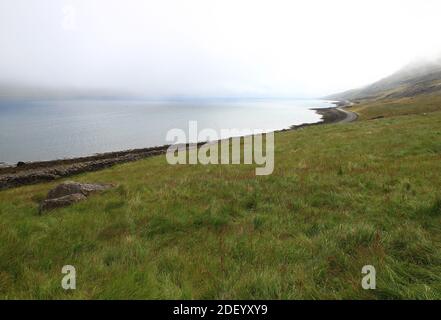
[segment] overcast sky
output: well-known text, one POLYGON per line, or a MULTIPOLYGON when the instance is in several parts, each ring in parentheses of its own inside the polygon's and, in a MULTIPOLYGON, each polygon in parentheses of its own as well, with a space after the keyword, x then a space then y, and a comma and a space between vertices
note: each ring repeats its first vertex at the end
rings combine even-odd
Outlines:
POLYGON ((389 74, 419 56, 433 55, 441 51, 441 1, 435 0, 247 0, 0 0, 0 82, 47 86, 108 89, 118 91, 128 91, 147 96, 172 96, 176 95, 199 96, 318 96, 367 84, 389 74))

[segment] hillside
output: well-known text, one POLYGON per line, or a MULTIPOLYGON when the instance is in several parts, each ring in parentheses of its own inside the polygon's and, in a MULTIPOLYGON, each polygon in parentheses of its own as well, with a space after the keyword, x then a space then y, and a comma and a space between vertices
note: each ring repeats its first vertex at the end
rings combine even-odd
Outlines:
MULTIPOLYGON (((46 183, 0 191, 0 298, 85 299, 137 298, 142 299, 343 299, 441 299, 441 173, 439 166, 441 151, 441 112, 396 117, 391 113, 388 118, 347 124, 315 126, 276 134, 275 169, 273 175, 256 177, 253 166, 170 166, 162 155, 92 173, 82 174, 69 179, 84 182, 116 183, 119 187, 70 207, 39 216, 39 203, 58 182, 46 183), (60 286, 62 265, 73 264, 77 270, 77 291, 65 292, 60 286), (363 265, 374 265, 377 271, 377 289, 366 291, 360 286, 363 265)), ((417 101, 411 112, 419 113, 417 101)))
POLYGON ((388 87, 389 95, 378 89, 376 99, 359 100, 350 108, 359 114, 359 121, 347 124, 312 126, 298 130, 275 133, 275 169, 272 175, 256 177, 253 165, 170 166, 162 155, 91 173, 84 173, 68 179, 80 182, 117 184, 116 188, 69 207, 40 215, 39 204, 49 190, 61 181, 44 183, 0 191, 0 298, 51 299, 381 299, 441 299, 441 173, 439 166, 441 151, 441 94, 427 83, 436 83, 437 71, 421 67, 394 75, 370 87, 373 96, 374 88, 388 87), (77 267, 77 290, 67 292, 60 288, 61 268, 68 264, 77 267), (366 265, 374 265, 377 273, 377 290, 363 290, 361 286, 361 268, 366 265), (417 87, 425 88, 424 93, 414 94, 417 87))
POLYGON ((437 59, 427 60, 411 63, 392 75, 368 86, 328 96, 327 99, 336 100, 348 100, 352 101, 367 100, 380 100, 397 99, 413 97, 424 94, 437 95, 441 95, 441 58, 437 59))

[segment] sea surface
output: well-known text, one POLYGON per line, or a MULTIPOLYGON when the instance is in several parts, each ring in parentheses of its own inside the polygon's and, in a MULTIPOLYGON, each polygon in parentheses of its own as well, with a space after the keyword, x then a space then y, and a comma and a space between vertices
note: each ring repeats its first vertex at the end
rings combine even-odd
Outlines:
POLYGON ((93 100, 11 101, 0 101, 0 163, 14 164, 20 161, 31 161, 50 160, 83 156, 99 153, 157 146, 171 143, 165 139, 169 129, 178 128, 188 132, 188 121, 197 121, 198 130, 209 128, 218 132, 222 129, 244 129, 270 131, 285 129, 293 125, 320 121, 321 117, 310 109, 330 107, 332 102, 319 100, 240 99, 236 100, 226 99, 220 100, 172 101, 93 100))

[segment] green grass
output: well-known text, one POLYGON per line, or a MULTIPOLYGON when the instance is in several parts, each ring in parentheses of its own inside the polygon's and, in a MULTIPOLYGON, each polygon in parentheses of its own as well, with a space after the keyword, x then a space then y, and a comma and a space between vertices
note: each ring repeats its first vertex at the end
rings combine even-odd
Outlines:
POLYGON ((101 171, 77 176, 69 180, 119 184, 116 189, 91 197, 87 201, 43 215, 38 215, 38 203, 57 182, 28 186, 0 192, 0 298, 59 299, 102 299, 125 298, 148 299, 347 299, 440 299, 441 293, 441 111, 426 114, 402 116, 342 125, 320 126, 276 134, 275 170, 271 176, 255 176, 254 167, 245 165, 213 166, 169 166, 163 155, 101 171), (77 272, 77 290, 67 292, 60 288, 62 265, 75 265, 77 272), (375 265, 377 273, 377 290, 364 291, 361 286, 363 265, 375 265))
POLYGON ((438 111, 441 111, 441 95, 434 94, 430 95, 423 95, 399 99, 385 100, 369 100, 361 101, 359 104, 350 109, 360 114, 360 119, 365 120, 372 119, 378 117, 388 117, 406 115, 411 115, 420 114, 438 111))

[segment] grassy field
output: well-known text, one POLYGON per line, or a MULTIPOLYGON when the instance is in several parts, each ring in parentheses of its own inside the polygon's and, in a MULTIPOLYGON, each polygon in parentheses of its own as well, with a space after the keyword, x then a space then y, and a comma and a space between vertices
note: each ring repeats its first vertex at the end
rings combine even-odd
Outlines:
POLYGON ((273 175, 256 177, 253 165, 212 166, 169 166, 164 155, 102 171, 77 176, 69 180, 118 184, 117 188, 73 206, 43 215, 38 215, 38 203, 57 182, 23 187, 0 192, 0 298, 65 299, 158 298, 213 299, 346 299, 441 299, 441 112, 439 107, 427 108, 414 103, 406 112, 392 112, 390 107, 356 107, 364 120, 380 115, 387 118, 341 125, 325 125, 276 134, 275 169, 273 175), (75 265, 77 272, 77 291, 64 291, 60 286, 62 265, 75 265), (361 286, 363 265, 375 265, 377 273, 377 289, 366 291, 361 286))
POLYGON ((400 99, 386 100, 388 99, 383 100, 363 101, 358 105, 357 105, 350 109, 360 114, 360 118, 364 120, 379 117, 389 117, 403 115, 407 115, 420 114, 438 111, 441 111, 441 96, 436 94, 431 95, 425 95, 414 97, 409 97, 400 99))

